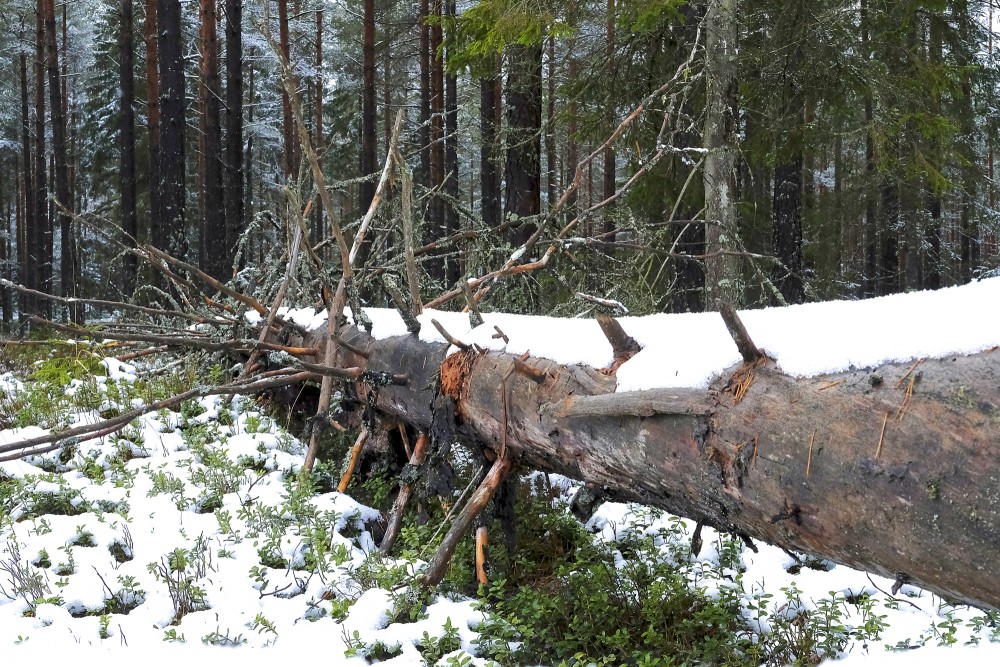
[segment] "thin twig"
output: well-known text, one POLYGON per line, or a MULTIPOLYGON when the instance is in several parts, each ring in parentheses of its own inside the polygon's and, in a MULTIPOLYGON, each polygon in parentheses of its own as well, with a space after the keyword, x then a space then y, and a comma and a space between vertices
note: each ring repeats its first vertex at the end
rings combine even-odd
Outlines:
POLYGON ((886 411, 885 416, 881 430, 877 448, 875 455, 875 459, 879 460, 882 449, 886 427, 890 412, 886 411))

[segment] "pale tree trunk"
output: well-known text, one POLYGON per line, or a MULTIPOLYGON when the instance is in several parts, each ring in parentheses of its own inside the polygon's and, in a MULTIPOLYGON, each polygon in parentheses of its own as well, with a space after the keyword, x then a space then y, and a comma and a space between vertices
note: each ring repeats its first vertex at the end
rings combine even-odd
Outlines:
POLYGON ((705 22, 705 55, 706 105, 703 147, 706 151, 704 164, 705 218, 707 222, 706 254, 715 255, 706 260, 705 302, 707 309, 714 309, 718 299, 737 304, 741 296, 739 261, 734 255, 723 254, 737 249, 737 190, 735 185, 737 142, 737 120, 735 110, 737 95, 737 45, 738 33, 736 0, 708 0, 705 22))

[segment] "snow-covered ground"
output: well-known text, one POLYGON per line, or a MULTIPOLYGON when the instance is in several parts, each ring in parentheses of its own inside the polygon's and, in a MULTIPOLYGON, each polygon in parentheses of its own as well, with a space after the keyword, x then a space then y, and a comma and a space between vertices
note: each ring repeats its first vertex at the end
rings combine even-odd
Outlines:
MULTIPOLYGON (((219 651, 238 651, 241 665, 321 660, 335 664, 369 665, 357 647, 380 641, 401 651, 386 664, 420 666, 422 637, 457 636, 462 650, 441 658, 483 665, 474 640, 483 615, 471 599, 436 597, 416 623, 389 623, 400 592, 369 574, 374 545, 365 525, 378 514, 341 493, 298 496, 294 480, 303 460, 304 446, 251 406, 209 397, 182 411, 147 415, 120 434, 81 443, 72 458, 58 463, 60 453, 0 464, 0 478, 12 512, 0 518, 0 645, 11 664, 100 664, 136 656, 153 665, 224 659, 219 651), (33 583, 43 601, 15 592, 19 581, 33 583), (194 609, 173 625, 183 602, 194 609)), ((798 568, 795 559, 779 549, 760 544, 758 553, 743 549, 738 570, 697 582, 709 592, 739 584, 744 616, 766 633, 773 620, 808 610, 831 609, 846 629, 883 626, 878 638, 847 645, 845 665, 937 664, 957 660, 972 664, 1000 664, 1000 626, 981 610, 953 606, 910 585, 891 596, 892 581, 828 563, 798 568)), ((841 302, 742 313, 753 339, 791 373, 805 375, 885 362, 976 351, 1000 345, 1000 278, 964 287, 853 303, 841 302)), ((672 377, 678 385, 701 385, 739 358, 717 314, 622 318, 623 327, 647 347, 618 371, 624 388, 643 388, 672 377)), ((603 367, 612 352, 592 320, 553 320, 486 314, 487 325, 471 331, 463 314, 433 313, 455 337, 490 348, 503 347, 492 326, 499 326, 510 339, 507 350, 603 367)), ((587 525, 599 539, 613 544, 632 531, 664 536, 664 559, 691 540, 674 518, 634 506, 605 503, 587 525)), ((110 408, 117 386, 135 381, 136 369, 109 359, 106 378, 95 383, 110 408)), ((706 528, 698 562, 719 571, 721 537, 706 528)), ((379 337, 403 332, 398 316, 390 311, 368 311, 379 337)), ((0 445, 44 433, 38 425, 0 431, 0 445)), ((0 375, 0 391, 9 395, 26 390, 17 378, 0 375)), ((302 310, 289 316, 321 326, 322 314, 302 310)), ((423 562, 390 562, 413 574, 423 562)), ((71 419, 93 421, 97 412, 77 411, 71 419)), ((420 335, 435 340, 438 332, 427 323, 420 335)), ((74 383, 70 391, 94 391, 96 386, 74 383)), ((555 487, 571 488, 567 480, 552 478, 555 487)))

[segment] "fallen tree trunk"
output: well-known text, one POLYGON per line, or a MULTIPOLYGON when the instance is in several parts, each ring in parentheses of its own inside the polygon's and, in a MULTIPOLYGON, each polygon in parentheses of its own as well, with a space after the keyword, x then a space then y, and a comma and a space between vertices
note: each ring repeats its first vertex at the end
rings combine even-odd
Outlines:
POLYGON ((670 389, 617 393, 614 374, 579 365, 561 366, 549 360, 467 350, 446 357, 447 346, 407 336, 376 340, 353 328, 344 335, 366 351, 367 358, 341 347, 339 364, 409 377, 406 385, 380 388, 376 409, 423 431, 431 430, 434 404, 444 395, 454 402, 454 431, 463 440, 482 445, 488 458, 497 458, 502 441, 519 466, 555 472, 601 487, 611 497, 643 503, 729 531, 924 587, 953 601, 1000 608, 1000 579, 991 576, 1000 560, 1000 350, 907 364, 801 379, 784 376, 767 358, 737 367, 706 389, 670 389))

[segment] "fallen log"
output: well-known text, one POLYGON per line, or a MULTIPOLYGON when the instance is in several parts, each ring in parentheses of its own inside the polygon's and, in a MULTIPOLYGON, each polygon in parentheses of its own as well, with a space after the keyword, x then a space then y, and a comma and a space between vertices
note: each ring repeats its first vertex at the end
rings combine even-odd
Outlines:
POLYGON ((950 600, 1000 609, 1000 578, 992 576, 1000 561, 1000 351, 995 349, 972 355, 900 364, 799 379, 782 374, 767 357, 733 367, 706 389, 664 389, 615 393, 615 374, 582 365, 560 365, 550 360, 468 348, 447 356, 448 344, 423 341, 411 335, 378 340, 351 326, 345 333, 368 357, 340 348, 338 365, 408 376, 408 384, 380 388, 376 409, 421 431, 432 428, 432 407, 442 394, 454 402, 455 435, 484 449, 489 460, 501 458, 501 442, 517 465, 566 475, 603 489, 609 497, 655 506, 718 528, 921 586, 950 600))

